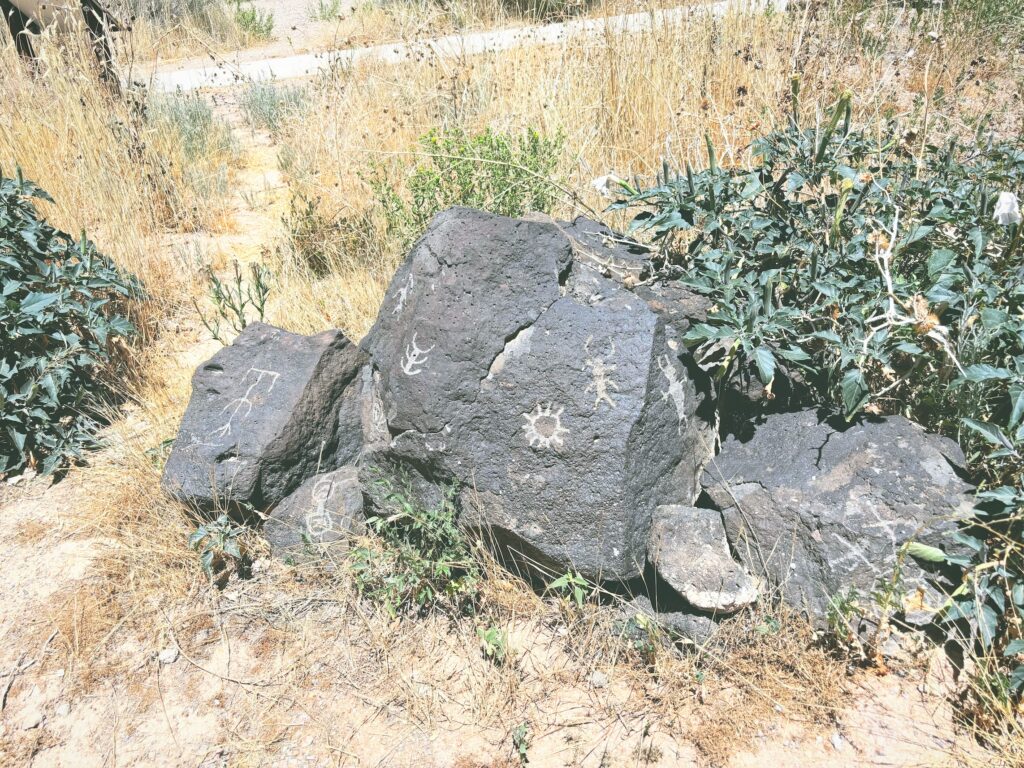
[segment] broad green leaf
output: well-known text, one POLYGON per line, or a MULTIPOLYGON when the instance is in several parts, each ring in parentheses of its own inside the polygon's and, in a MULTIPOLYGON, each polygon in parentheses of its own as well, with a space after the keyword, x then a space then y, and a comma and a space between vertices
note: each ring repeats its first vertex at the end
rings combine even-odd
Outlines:
POLYGON ((913 557, 920 560, 937 563, 946 562, 947 558, 946 553, 941 549, 914 541, 908 543, 907 548, 907 553, 913 557))
POLYGON ((758 369, 759 376, 763 384, 768 385, 774 378, 776 366, 776 360, 771 350, 767 347, 762 345, 755 348, 753 352, 754 359, 758 369))
POLYGON ((44 309, 56 302, 60 297, 60 293, 42 293, 34 292, 28 294, 21 302, 20 309, 22 313, 30 315, 37 315, 44 309))
POLYGON ((841 391, 846 418, 851 418, 865 405, 869 398, 870 394, 862 373, 859 369, 854 368, 846 372, 841 381, 841 391))

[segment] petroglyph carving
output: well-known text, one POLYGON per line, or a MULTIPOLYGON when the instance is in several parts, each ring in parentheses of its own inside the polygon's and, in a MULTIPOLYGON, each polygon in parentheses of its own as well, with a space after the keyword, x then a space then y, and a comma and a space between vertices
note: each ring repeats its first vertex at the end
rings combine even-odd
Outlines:
POLYGON ((585 387, 585 392, 595 392, 594 409, 596 413, 601 402, 607 403, 612 409, 616 409, 616 404, 610 393, 609 389, 619 392, 619 387, 610 375, 616 370, 617 365, 607 365, 604 359, 613 357, 615 353, 615 345, 613 341, 609 341, 609 348, 606 354, 600 357, 591 353, 590 346, 593 339, 592 335, 587 338, 584 347, 585 354, 589 356, 584 361, 584 366, 590 370, 592 377, 592 382, 585 387))
POLYGON ((874 574, 878 575, 881 573, 879 568, 867 558, 862 550, 842 536, 837 533, 833 532, 834 538, 840 542, 846 549, 847 553, 834 562, 838 564, 857 561, 871 569, 874 574))
POLYGON ((333 522, 331 514, 327 507, 334 484, 334 480, 330 477, 323 477, 314 484, 311 494, 311 505, 305 520, 307 533, 311 539, 320 540, 326 534, 333 530, 333 522))
POLYGON ((404 310, 408 295, 414 286, 415 284, 414 276, 410 273, 406 283, 398 292, 398 300, 391 314, 400 314, 404 310))
POLYGON ((243 385, 255 373, 255 378, 249 385, 244 395, 232 401, 222 409, 222 412, 230 412, 227 422, 222 426, 215 430, 210 434, 219 439, 232 435, 233 426, 242 421, 251 413, 254 406, 252 398, 256 389, 263 383, 265 378, 270 382, 265 394, 270 394, 280 376, 279 372, 251 367, 242 378, 243 385))
POLYGON ((671 400, 675 408, 678 421, 677 429, 681 433, 683 424, 687 422, 686 405, 686 394, 677 372, 668 355, 659 357, 657 362, 659 369, 666 378, 668 388, 662 391, 662 400, 667 402, 671 400))
POLYGON ((522 414, 526 421, 522 428, 525 430, 530 447, 543 449, 544 450, 564 446, 564 436, 569 435, 569 430, 562 425, 561 415, 564 411, 564 407, 559 407, 553 411, 553 406, 550 402, 545 405, 538 403, 532 412, 522 414))
POLYGON ((428 360, 430 352, 434 349, 435 345, 425 349, 418 347, 416 340, 416 334, 414 331, 410 344, 407 345, 401 367, 404 373, 409 376, 413 376, 421 374, 428 360))

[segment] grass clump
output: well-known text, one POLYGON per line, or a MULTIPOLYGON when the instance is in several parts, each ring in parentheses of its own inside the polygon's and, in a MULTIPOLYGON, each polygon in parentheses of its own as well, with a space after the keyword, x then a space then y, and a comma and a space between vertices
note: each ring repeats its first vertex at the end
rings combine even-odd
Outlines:
POLYGON ((272 81, 256 81, 246 86, 241 97, 240 105, 247 122, 251 127, 266 130, 273 134, 278 133, 285 119, 293 115, 298 115, 306 105, 307 99, 306 89, 298 86, 280 86, 272 81))
POLYGON ((172 224, 187 230, 196 230, 213 225, 224 212, 229 192, 230 170, 237 162, 239 149, 229 127, 215 115, 209 103, 198 94, 173 94, 151 98, 148 114, 149 123, 157 135, 157 141, 170 157, 164 160, 162 183, 175 191, 166 196, 169 209, 166 214, 172 224))
POLYGON ((369 492, 374 499, 376 509, 366 520, 373 535, 351 551, 351 569, 359 594, 382 605, 392 615, 409 613, 422 614, 436 608, 447 609, 457 614, 470 611, 476 601, 480 572, 469 542, 457 523, 456 489, 453 485, 442 489, 441 496, 432 504, 424 503, 415 491, 407 474, 398 468, 387 474, 379 471, 369 492))
POLYGON ((82 457, 84 449, 95 446, 94 434, 102 400, 110 394, 110 382, 104 375, 116 360, 116 346, 136 332, 128 317, 127 301, 141 298, 141 286, 134 277, 122 273, 83 236, 79 241, 49 225, 37 212, 34 200, 50 201, 47 193, 17 173, 16 179, 0 175, 0 399, 5 403, 0 417, 0 477, 29 467, 48 473, 82 457))

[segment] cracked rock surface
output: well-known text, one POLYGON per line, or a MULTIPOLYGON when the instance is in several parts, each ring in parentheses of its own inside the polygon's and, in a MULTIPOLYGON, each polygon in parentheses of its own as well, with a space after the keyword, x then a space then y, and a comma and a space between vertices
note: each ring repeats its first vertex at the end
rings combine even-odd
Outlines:
POLYGON ((753 579, 743 566, 736 562, 731 555, 720 513, 715 510, 678 505, 658 506, 654 515, 648 552, 648 557, 657 574, 691 606, 702 611, 718 614, 731 614, 754 602, 758 595, 753 579))
MULTIPOLYGON (((702 484, 721 511, 731 545, 749 569, 779 585, 788 604, 805 611, 820 624, 826 619, 830 598, 852 587, 865 597, 880 583, 891 580, 905 543, 911 540, 961 555, 964 549, 952 537, 957 521, 972 514, 971 487, 958 473, 965 459, 951 440, 926 433, 922 428, 902 417, 868 420, 850 425, 823 423, 814 410, 768 416, 747 442, 730 437, 705 473, 702 484)), ((950 587, 939 567, 905 555, 900 569, 907 619, 927 620, 944 598, 937 587, 950 587)))
POLYGON ((642 572, 653 511, 661 503, 692 502, 699 490, 697 478, 711 454, 713 427, 706 415, 707 380, 693 368, 681 339, 688 320, 657 308, 609 278, 587 260, 573 259, 577 245, 558 222, 515 220, 456 207, 438 216, 394 277, 375 325, 362 345, 371 357, 390 440, 375 456, 413 466, 425 479, 461 481, 464 519, 485 526, 511 548, 556 569, 573 567, 589 578, 628 579, 642 572))
POLYGON ((338 330, 311 336, 296 335, 259 322, 248 326, 235 341, 197 369, 192 379, 192 395, 162 477, 163 488, 175 497, 200 507, 214 507, 229 501, 262 509, 275 506, 310 476, 342 466, 358 456, 363 445, 362 384, 360 374, 367 357, 338 330))

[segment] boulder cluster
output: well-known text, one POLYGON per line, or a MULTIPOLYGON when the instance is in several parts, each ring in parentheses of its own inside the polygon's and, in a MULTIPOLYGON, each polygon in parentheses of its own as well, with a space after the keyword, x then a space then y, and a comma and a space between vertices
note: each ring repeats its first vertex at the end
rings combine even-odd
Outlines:
POLYGON ((812 409, 760 413, 738 434, 719 434, 736 416, 722 411, 743 389, 743 382, 718 383, 696 365, 683 340, 687 330, 710 311, 706 300, 674 283, 653 277, 647 249, 590 220, 512 219, 456 207, 437 216, 393 278, 374 326, 358 346, 337 330, 306 337, 257 323, 195 371, 192 397, 165 469, 164 488, 175 497, 198 507, 234 505, 259 512, 274 551, 290 557, 320 547, 344 547, 369 512, 368 471, 401 466, 425 498, 455 486, 462 525, 485 532, 501 555, 532 567, 635 587, 639 607, 690 636, 701 636, 715 622, 774 592, 821 624, 835 595, 851 588, 867 594, 881 581, 895 579, 914 600, 906 615, 925 619, 940 601, 943 575, 935 563, 917 561, 906 552, 908 540, 956 551, 950 535, 971 509, 970 485, 961 478, 963 459, 956 445, 898 417, 844 424, 812 409))

